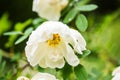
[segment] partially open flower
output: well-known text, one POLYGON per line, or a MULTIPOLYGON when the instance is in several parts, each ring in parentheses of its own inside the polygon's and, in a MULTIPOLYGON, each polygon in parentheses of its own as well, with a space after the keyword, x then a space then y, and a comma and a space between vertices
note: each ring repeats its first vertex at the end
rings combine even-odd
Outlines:
POLYGON ((112 73, 112 75, 115 76, 111 79, 114 80, 120 80, 120 67, 117 67, 112 73))
POLYGON ((48 20, 59 20, 61 11, 67 6, 68 2, 68 0, 33 0, 33 11, 37 12, 39 16, 48 20))
POLYGON ((31 78, 33 79, 29 79, 26 77, 22 76, 16 79, 19 80, 57 80, 56 77, 50 74, 46 73, 40 73, 40 72, 36 74, 31 78))
POLYGON ((73 66, 77 66, 79 63, 80 62, 78 58, 75 54, 75 52, 82 54, 82 51, 85 50, 86 43, 84 39, 80 33, 78 31, 71 29, 66 25, 60 22, 54 21, 48 21, 41 24, 35 31, 34 30, 30 36, 25 49, 26 55, 28 60, 32 66, 34 66, 38 64, 42 67, 44 68, 48 67, 53 68, 62 68, 64 66, 65 62, 65 58, 69 65, 73 66))

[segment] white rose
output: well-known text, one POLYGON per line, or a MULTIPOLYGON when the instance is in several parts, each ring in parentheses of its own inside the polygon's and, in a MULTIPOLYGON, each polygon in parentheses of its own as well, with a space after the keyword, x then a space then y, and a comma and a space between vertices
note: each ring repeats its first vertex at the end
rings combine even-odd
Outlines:
POLYGON ((48 67, 53 68, 61 68, 63 67, 65 63, 64 59, 72 66, 77 66, 79 63, 80 62, 78 58, 75 54, 74 51, 78 52, 78 53, 82 54, 82 51, 85 50, 86 43, 84 39, 80 33, 78 31, 71 29, 66 25, 60 22, 54 21, 47 21, 42 24, 34 31, 32 33, 29 38, 29 39, 25 48, 25 52, 28 60, 32 66, 38 65, 44 68, 48 67), (71 44, 72 46, 72 47, 70 46, 71 44))
POLYGON ((19 80, 57 80, 56 77, 50 74, 46 73, 40 73, 40 72, 36 74, 31 78, 33 79, 29 79, 26 77, 22 76, 16 79, 19 80))
POLYGON ((113 77, 112 80, 120 80, 120 67, 117 67, 112 73, 113 77))
POLYGON ((60 12, 67 6, 68 2, 68 0, 33 0, 33 10, 32 8, 33 11, 38 13, 39 16, 48 20, 59 20, 60 16, 60 12))

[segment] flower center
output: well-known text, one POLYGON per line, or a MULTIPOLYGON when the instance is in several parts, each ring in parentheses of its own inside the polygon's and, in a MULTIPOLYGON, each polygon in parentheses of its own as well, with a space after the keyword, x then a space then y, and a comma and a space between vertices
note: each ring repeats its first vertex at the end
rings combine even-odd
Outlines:
POLYGON ((47 43, 50 45, 48 46, 53 46, 58 45, 61 40, 60 36, 58 35, 60 34, 53 34, 53 37, 51 41, 51 39, 47 40, 47 43))

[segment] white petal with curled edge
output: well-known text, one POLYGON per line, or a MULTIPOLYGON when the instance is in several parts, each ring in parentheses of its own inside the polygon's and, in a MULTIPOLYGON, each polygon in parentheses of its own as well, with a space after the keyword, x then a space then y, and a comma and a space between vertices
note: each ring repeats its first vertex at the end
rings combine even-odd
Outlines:
POLYGON ((84 38, 82 36, 77 30, 71 29, 70 28, 71 34, 75 42, 75 44, 74 49, 80 53, 81 51, 86 50, 85 46, 86 48, 86 42, 84 38))
POLYGON ((69 64, 73 66, 77 66, 79 63, 80 62, 78 58, 75 54, 72 48, 68 45, 66 45, 67 51, 66 55, 65 53, 65 58, 68 63, 69 64))
POLYGON ((56 61, 50 60, 47 58, 46 59, 46 65, 51 68, 60 68, 64 67, 65 62, 64 59, 65 58, 60 59, 56 61))

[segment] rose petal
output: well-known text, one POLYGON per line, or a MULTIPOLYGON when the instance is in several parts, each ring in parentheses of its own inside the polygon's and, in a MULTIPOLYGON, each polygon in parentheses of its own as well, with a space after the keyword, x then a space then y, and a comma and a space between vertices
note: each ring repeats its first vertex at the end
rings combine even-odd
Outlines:
POLYGON ((65 65, 63 64, 65 64, 63 54, 60 49, 61 48, 58 48, 54 49, 49 49, 51 50, 48 54, 46 58, 46 62, 47 66, 49 66, 51 68, 56 68, 54 67, 61 68, 65 65))
POLYGON ((33 76, 31 80, 58 80, 55 78, 56 77, 52 75, 47 73, 37 73, 37 74, 33 76))
POLYGON ((77 30, 71 29, 70 29, 72 37, 73 37, 75 44, 74 43, 74 48, 78 53, 82 53, 83 50, 86 50, 85 46, 86 48, 86 42, 82 36, 77 30))
POLYGON ((72 48, 68 45, 66 45, 67 51, 67 53, 65 55, 65 59, 67 60, 68 64, 69 64, 73 66, 77 66, 79 63, 80 62, 78 58, 75 54, 72 48))
POLYGON ((39 45, 34 45, 35 47, 34 49, 33 45, 30 45, 26 46, 25 50, 27 58, 31 65, 33 66, 37 65, 40 61, 46 54, 47 53, 45 49, 47 48, 46 43, 39 43, 39 45), (32 47, 32 48, 31 49, 31 47, 32 47), (33 49, 33 50, 32 51, 32 49, 33 49))
POLYGON ((47 68, 48 66, 47 67, 45 57, 39 61, 39 66, 43 68, 47 68))

